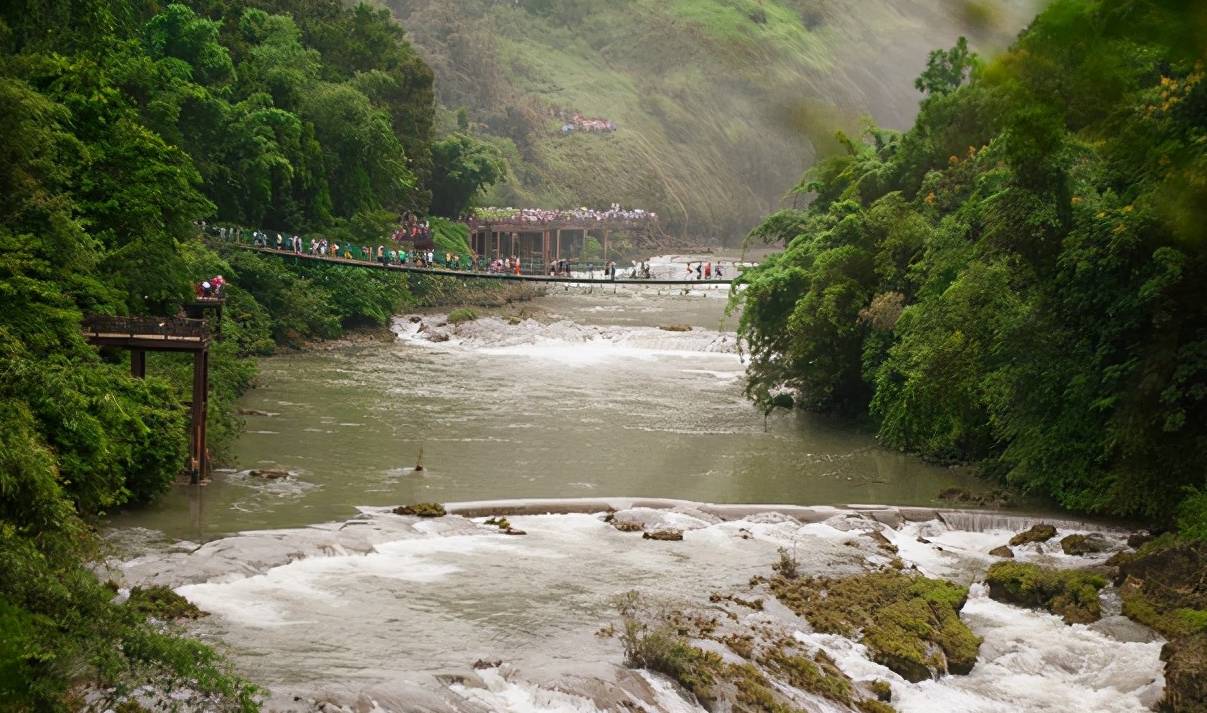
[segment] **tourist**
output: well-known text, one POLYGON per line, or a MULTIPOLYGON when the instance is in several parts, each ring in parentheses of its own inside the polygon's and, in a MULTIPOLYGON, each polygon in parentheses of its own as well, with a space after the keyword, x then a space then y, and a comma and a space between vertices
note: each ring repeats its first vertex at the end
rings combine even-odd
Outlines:
POLYGON ((711 279, 712 275, 712 266, 711 262, 706 262, 704 266, 704 279, 711 279))

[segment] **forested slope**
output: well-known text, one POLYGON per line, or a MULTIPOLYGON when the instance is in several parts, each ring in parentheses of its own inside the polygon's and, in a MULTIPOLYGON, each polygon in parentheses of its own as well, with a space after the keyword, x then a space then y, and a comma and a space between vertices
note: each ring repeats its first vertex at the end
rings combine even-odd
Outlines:
POLYGON ((403 279, 332 266, 295 269, 245 253, 218 254, 199 241, 197 221, 208 220, 293 232, 318 231, 338 239, 379 239, 403 210, 427 208, 431 173, 432 75, 387 13, 328 0, 203 0, 177 5, 120 0, 16 2, 0 4, 0 407, 0 704, 6 710, 102 710, 125 699, 138 685, 186 696, 204 710, 253 709, 253 694, 202 644, 173 636, 131 607, 114 604, 114 595, 84 565, 99 552, 92 528, 98 514, 151 499, 169 487, 185 462, 188 364, 171 356, 153 355, 147 380, 132 379, 122 353, 103 358, 80 337, 85 313, 174 315, 199 279, 222 273, 229 282, 225 339, 212 349, 211 444, 219 449, 236 430, 229 405, 255 372, 247 356, 311 336, 336 336, 344 323, 384 322, 408 295, 403 279))
POLYGON ((755 231, 754 238, 789 241, 787 249, 743 276, 741 335, 753 359, 748 387, 754 398, 770 403, 786 388, 804 408, 869 415, 885 443, 942 460, 980 462, 988 474, 1056 499, 1067 508, 1172 521, 1181 502, 1185 518, 1204 514, 1207 446, 1207 50, 1207 10, 1199 3, 1151 0, 1116 2, 1061 0, 1042 12, 1009 52, 984 65, 960 47, 935 54, 917 86, 926 92, 916 124, 902 135, 870 126, 862 137, 840 137, 846 150, 810 169, 797 191, 813 198, 808 209, 776 212, 755 231))
POLYGON ((778 207, 786 188, 813 160, 834 151, 833 131, 855 126, 866 113, 888 127, 905 129, 916 112, 917 94, 908 82, 923 68, 927 52, 968 33, 978 48, 1004 47, 1033 13, 1032 1, 898 0, 623 0, 379 0, 393 9, 438 77, 437 91, 445 111, 442 126, 456 128, 456 111, 465 109, 462 125, 499 146, 510 166, 510 178, 485 199, 497 205, 605 206, 614 201, 658 211, 667 230, 695 238, 739 239, 768 211, 778 207), (576 112, 615 123, 615 132, 561 134, 560 127, 576 112))

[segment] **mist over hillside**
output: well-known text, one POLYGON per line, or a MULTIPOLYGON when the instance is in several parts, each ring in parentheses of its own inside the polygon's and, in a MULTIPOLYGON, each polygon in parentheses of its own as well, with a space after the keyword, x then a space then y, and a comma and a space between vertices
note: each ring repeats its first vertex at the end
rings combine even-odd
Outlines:
POLYGON ((1027 0, 995 3, 943 0, 387 0, 436 76, 444 131, 466 129, 497 144, 509 161, 510 177, 483 199, 492 204, 566 207, 618 203, 657 210, 667 231, 696 240, 735 242, 772 209, 816 157, 836 149, 835 130, 858 133, 864 115, 885 127, 903 130, 913 122, 919 96, 912 85, 931 49, 950 46, 963 34, 983 53, 1005 46, 1023 26, 1036 4, 1027 0), (563 131, 576 113, 614 123, 615 131, 563 131))

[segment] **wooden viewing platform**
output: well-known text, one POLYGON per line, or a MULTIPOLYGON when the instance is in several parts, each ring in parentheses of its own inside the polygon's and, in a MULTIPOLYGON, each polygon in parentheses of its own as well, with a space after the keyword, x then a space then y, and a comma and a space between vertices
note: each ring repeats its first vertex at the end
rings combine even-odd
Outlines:
POLYGON ((197 484, 209 468, 206 440, 206 425, 208 394, 208 362, 210 334, 206 321, 201 319, 115 316, 92 316, 85 319, 83 329, 85 339, 94 346, 127 349, 131 352, 131 374, 138 379, 146 376, 146 351, 191 352, 194 356, 190 438, 190 457, 186 467, 192 483, 197 484))
POLYGON ((546 265, 553 260, 582 256, 592 231, 596 231, 602 247, 602 260, 607 263, 610 246, 610 236, 613 231, 624 232, 647 231, 658 224, 656 219, 596 218, 556 218, 548 220, 517 220, 513 217, 475 217, 466 220, 470 230, 470 247, 476 254, 500 257, 510 255, 539 260, 546 265), (567 233, 566 240, 563 244, 563 233, 567 233))

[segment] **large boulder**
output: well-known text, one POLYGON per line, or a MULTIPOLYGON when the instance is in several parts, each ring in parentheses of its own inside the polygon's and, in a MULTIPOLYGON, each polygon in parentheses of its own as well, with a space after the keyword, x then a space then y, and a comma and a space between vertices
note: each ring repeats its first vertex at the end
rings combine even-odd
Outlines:
POLYGON ((1060 544, 1064 554, 1078 556, 1101 553, 1110 549, 1111 544, 1102 533, 1090 533, 1088 534, 1072 534, 1061 539, 1060 544))
POLYGON ((1185 637, 1167 643, 1162 649, 1161 658, 1165 663, 1165 695, 1161 709, 1173 713, 1202 713, 1207 710, 1207 630, 1194 635, 1185 637))
POLYGON ((1078 570, 1061 570, 1029 563, 1011 562, 997 562, 990 567, 986 576, 990 597, 996 600, 1027 607, 1045 609, 1062 617, 1066 623, 1091 623, 1102 617, 1098 591, 1107 584, 1107 580, 1097 574, 1078 570))
POLYGON ((1008 544, 1012 546, 1018 546, 1026 544, 1044 542, 1053 538, 1057 533, 1056 527, 1050 524, 1042 523, 1033 526, 1027 530, 1019 533, 1012 537, 1008 544))
POLYGON ((959 613, 967 599, 967 589, 942 580, 886 570, 842 578, 788 578, 777 576, 771 580, 771 590, 782 604, 806 619, 819 632, 860 638, 872 659, 913 682, 931 679, 946 673, 967 675, 974 666, 981 641, 960 618, 959 613))

